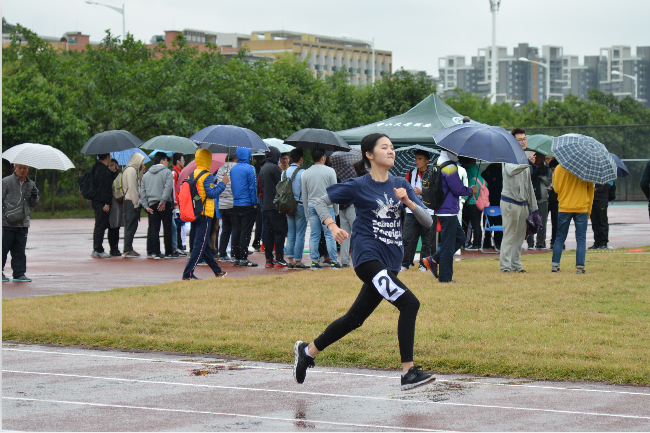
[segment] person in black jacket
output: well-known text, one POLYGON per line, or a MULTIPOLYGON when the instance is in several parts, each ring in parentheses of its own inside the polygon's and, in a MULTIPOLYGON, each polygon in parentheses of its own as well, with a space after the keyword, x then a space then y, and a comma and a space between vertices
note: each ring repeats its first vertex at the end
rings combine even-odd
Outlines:
POLYGON ((608 201, 609 191, 612 185, 609 183, 604 184, 595 184, 594 191, 594 197, 591 214, 592 229, 594 233, 594 244, 588 249, 607 249, 609 228, 607 212, 608 208, 608 201))
POLYGON ((650 161, 648 161, 645 168, 640 181, 640 186, 646 197, 649 201, 648 209, 649 211, 649 217, 650 215, 650 161))
POLYGON ((90 257, 97 258, 109 258, 112 256, 105 252, 103 246, 103 240, 106 230, 110 228, 109 219, 109 214, 113 198, 112 189, 112 176, 108 166, 111 162, 111 158, 110 154, 100 154, 96 163, 92 169, 92 173, 93 185, 95 189, 95 194, 91 202, 95 213, 95 224, 93 236, 93 251, 90 257))
POLYGON ((284 242, 288 232, 288 225, 286 216, 278 212, 273 202, 276 194, 276 186, 280 182, 282 175, 282 171, 278 164, 281 154, 279 150, 273 146, 269 146, 269 150, 266 153, 266 162, 260 171, 260 191, 263 191, 263 203, 262 201, 264 224, 264 239, 266 263, 267 269, 272 267, 279 268, 288 267, 284 259, 284 242), (273 246, 275 246, 275 262, 273 259, 273 246))

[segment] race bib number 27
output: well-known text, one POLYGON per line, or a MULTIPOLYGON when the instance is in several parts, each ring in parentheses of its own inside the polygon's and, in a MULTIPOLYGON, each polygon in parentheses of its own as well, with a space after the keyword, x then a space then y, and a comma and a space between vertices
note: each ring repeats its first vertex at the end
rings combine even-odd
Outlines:
POLYGON ((386 300, 390 301, 394 301, 400 297, 405 291, 404 289, 395 284, 389 275, 387 270, 385 269, 375 275, 372 281, 375 287, 378 291, 386 300))

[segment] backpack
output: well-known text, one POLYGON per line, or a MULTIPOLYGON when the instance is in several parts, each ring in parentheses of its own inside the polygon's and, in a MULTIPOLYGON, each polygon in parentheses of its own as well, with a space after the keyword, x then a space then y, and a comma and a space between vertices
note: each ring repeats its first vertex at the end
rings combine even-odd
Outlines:
POLYGON ((485 207, 490 206, 489 197, 489 191, 486 186, 485 182, 481 183, 477 176, 475 179, 478 185, 480 185, 480 189, 477 196, 476 194, 473 194, 473 199, 474 197, 476 207, 481 211, 483 211, 485 207))
POLYGON ((612 182, 612 184, 608 191, 608 201, 614 201, 616 198, 616 186, 615 182, 612 182))
POLYGON ((437 164, 437 159, 427 168, 422 177, 422 202, 430 209, 437 211, 442 205, 447 195, 443 193, 442 182, 442 169, 447 166, 455 164, 454 161, 447 161, 439 166, 437 164))
POLYGON ((201 171, 195 180, 193 171, 181 184, 179 190, 179 197, 180 219, 184 222, 194 222, 204 211, 204 200, 200 197, 197 186, 197 181, 207 173, 210 173, 206 170, 201 171))
POLYGON ((117 203, 122 204, 124 201, 124 197, 125 193, 123 187, 123 173, 119 173, 115 179, 114 180, 112 186, 113 193, 113 197, 116 199, 117 203))
POLYGON ((92 170, 86 173, 79 177, 78 182, 80 192, 83 198, 87 200, 92 200, 95 196, 97 194, 97 190, 94 186, 93 174, 92 170))
POLYGON ((296 212, 298 205, 293 192, 292 183, 297 174, 300 169, 298 166, 292 174, 291 178, 287 178, 286 170, 283 172, 281 181, 276 185, 276 194, 273 203, 280 214, 292 214, 296 212))

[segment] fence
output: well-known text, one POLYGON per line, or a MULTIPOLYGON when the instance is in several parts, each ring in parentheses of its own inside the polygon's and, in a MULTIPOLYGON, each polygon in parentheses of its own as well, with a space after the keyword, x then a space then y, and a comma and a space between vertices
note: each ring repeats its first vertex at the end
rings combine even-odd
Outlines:
POLYGON ((527 135, 542 134, 553 136, 557 136, 569 133, 576 133, 592 137, 605 145, 610 152, 615 154, 627 165, 631 175, 624 177, 619 177, 616 182, 617 200, 626 201, 647 200, 640 187, 639 182, 646 164, 650 157, 650 123, 642 125, 609 125, 587 126, 545 127, 534 127, 526 128, 527 135))

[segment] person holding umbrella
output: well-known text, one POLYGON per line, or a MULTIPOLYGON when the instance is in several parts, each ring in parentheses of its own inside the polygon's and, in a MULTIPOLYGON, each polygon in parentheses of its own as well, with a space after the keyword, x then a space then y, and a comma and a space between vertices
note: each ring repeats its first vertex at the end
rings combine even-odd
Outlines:
POLYGON ((111 157, 110 153, 106 153, 97 155, 97 160, 92 169, 92 180, 95 187, 95 194, 91 201, 95 216, 95 225, 93 233, 93 251, 91 255, 92 258, 109 258, 112 256, 105 252, 103 246, 103 240, 106 230, 110 229, 109 214, 113 198, 112 182, 113 180, 111 173, 108 167, 111 161, 111 157))
POLYGON ((3 209, 2 222, 2 282, 8 282, 9 278, 5 276, 4 271, 9 251, 12 254, 11 265, 13 273, 13 282, 31 282, 32 280, 26 276, 26 256, 25 252, 28 232, 30 225, 30 212, 39 202, 38 190, 34 182, 27 177, 29 168, 26 164, 14 164, 14 173, 2 179, 2 205, 3 209))

